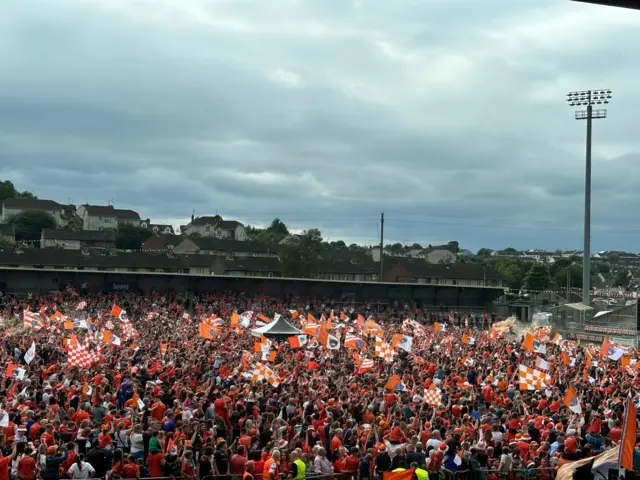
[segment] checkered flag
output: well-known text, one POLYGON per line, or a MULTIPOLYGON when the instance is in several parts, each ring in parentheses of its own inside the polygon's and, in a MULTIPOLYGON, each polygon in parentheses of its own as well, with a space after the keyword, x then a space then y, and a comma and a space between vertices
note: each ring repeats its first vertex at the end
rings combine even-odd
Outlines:
POLYGON ((549 387, 552 383, 552 379, 547 373, 527 367, 523 365, 519 365, 519 382, 520 390, 536 390, 549 387))
POLYGON ((75 366, 85 368, 90 368, 94 364, 98 363, 101 359, 100 351, 95 352, 89 351, 85 346, 79 345, 74 348, 68 350, 68 358, 67 362, 69 366, 75 366))
POLYGON ((441 390, 436 387, 425 390, 423 401, 430 406, 438 406, 441 402, 441 390))
POLYGON ((375 356, 382 358, 387 362, 393 361, 394 355, 395 353, 389 344, 387 344, 384 340, 377 336, 376 335, 375 342, 375 356))
POLYGON ((278 376, 268 366, 261 364, 255 364, 252 374, 252 381, 254 382, 261 381, 266 379, 271 386, 277 387, 279 384, 278 376))

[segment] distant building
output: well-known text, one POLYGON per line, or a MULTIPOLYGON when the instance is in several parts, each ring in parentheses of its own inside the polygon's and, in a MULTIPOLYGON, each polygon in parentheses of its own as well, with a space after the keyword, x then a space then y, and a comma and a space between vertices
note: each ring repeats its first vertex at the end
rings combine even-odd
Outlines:
POLYGON ((42 229, 40 247, 43 248, 61 248, 67 250, 80 250, 84 248, 98 248, 108 250, 116 248, 116 234, 113 230, 97 231, 84 231, 86 230, 77 231, 61 229, 42 229))
POLYGON ((145 241, 142 248, 144 251, 153 252, 163 252, 167 250, 172 250, 184 240, 184 236, 162 233, 155 233, 145 241))
POLYGON ((268 257, 277 258, 281 248, 279 245, 250 241, 227 240, 208 237, 199 237, 185 237, 173 250, 174 253, 191 255, 196 254, 235 257, 268 257))
POLYGON ((145 220, 141 220, 140 225, 141 228, 144 228, 149 230, 156 234, 168 234, 175 235, 174 229, 172 225, 162 224, 155 224, 151 223, 150 218, 145 220))
POLYGON ((11 198, 3 201, 2 204, 2 223, 7 223, 10 217, 27 210, 40 210, 50 214, 56 222, 56 225, 61 225, 62 221, 63 207, 55 201, 23 198, 11 198))
POLYGON ((83 225, 83 230, 99 231, 106 230, 117 230, 118 226, 125 225, 140 226, 140 217, 138 213, 132 210, 122 209, 116 209, 110 205, 106 206, 90 205, 85 204, 78 207, 76 214, 82 219, 83 225))
POLYGON ((425 249, 424 252, 425 260, 431 264, 445 264, 454 263, 456 260, 456 255, 449 247, 445 246, 435 246, 425 249))
POLYGON ((244 225, 234 220, 224 220, 220 215, 212 216, 192 217, 191 222, 181 228, 181 233, 187 236, 191 236, 196 234, 202 237, 210 237, 220 239, 225 239, 243 241, 248 240, 244 225))

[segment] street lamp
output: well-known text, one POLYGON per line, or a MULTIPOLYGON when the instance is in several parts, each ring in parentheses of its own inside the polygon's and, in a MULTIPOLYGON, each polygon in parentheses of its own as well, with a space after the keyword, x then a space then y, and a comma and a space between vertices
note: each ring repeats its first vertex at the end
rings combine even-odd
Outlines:
POLYGON ((593 109, 593 105, 597 105, 608 104, 612 96, 610 88, 609 89, 593 90, 573 92, 567 94, 567 100, 570 106, 576 106, 581 107, 586 106, 586 110, 577 110, 575 113, 575 120, 587 120, 586 143, 585 197, 584 230, 583 267, 583 303, 588 306, 590 303, 590 227, 591 205, 591 155, 592 133, 592 120, 597 119, 606 118, 607 114, 607 109, 593 109))

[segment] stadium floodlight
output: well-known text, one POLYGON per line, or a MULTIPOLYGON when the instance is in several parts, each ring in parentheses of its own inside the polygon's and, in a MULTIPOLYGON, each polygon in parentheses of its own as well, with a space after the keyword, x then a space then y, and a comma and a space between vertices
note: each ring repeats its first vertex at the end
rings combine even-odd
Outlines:
POLYGON ((588 306, 590 305, 590 240, 591 206, 591 157, 592 135, 592 119, 602 119, 607 117, 607 109, 593 109, 593 105, 605 105, 609 103, 612 97, 612 93, 610 89, 598 89, 596 90, 578 91, 567 94, 567 101, 570 107, 585 107, 587 108, 575 111, 575 120, 587 120, 586 143, 585 193, 584 232, 583 269, 583 303, 588 306))

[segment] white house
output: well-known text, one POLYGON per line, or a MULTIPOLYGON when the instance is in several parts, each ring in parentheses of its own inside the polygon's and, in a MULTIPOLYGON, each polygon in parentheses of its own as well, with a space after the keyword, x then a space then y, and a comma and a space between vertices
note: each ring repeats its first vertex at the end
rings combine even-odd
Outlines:
POLYGON ((83 222, 83 230, 101 231, 102 230, 117 230, 118 226, 126 224, 136 226, 140 226, 140 217, 138 213, 132 210, 116 209, 112 205, 105 206, 89 205, 85 204, 77 208, 76 215, 81 218, 83 222))
POLYGON ((11 198, 3 201, 2 206, 2 223, 8 222, 9 218, 14 215, 22 212, 26 210, 40 210, 49 213, 55 220, 57 225, 61 225, 62 219, 63 207, 55 201, 23 198, 11 198))
POLYGON ((210 237, 220 239, 225 239, 243 241, 248 240, 244 225, 239 222, 232 220, 224 220, 220 215, 213 216, 193 217, 190 222, 180 230, 182 234, 188 236, 196 234, 202 237, 210 237))
POLYGON ((436 247, 431 247, 424 250, 424 257, 427 263, 433 264, 452 263, 456 262, 456 255, 448 248, 444 246, 434 246, 436 247))

